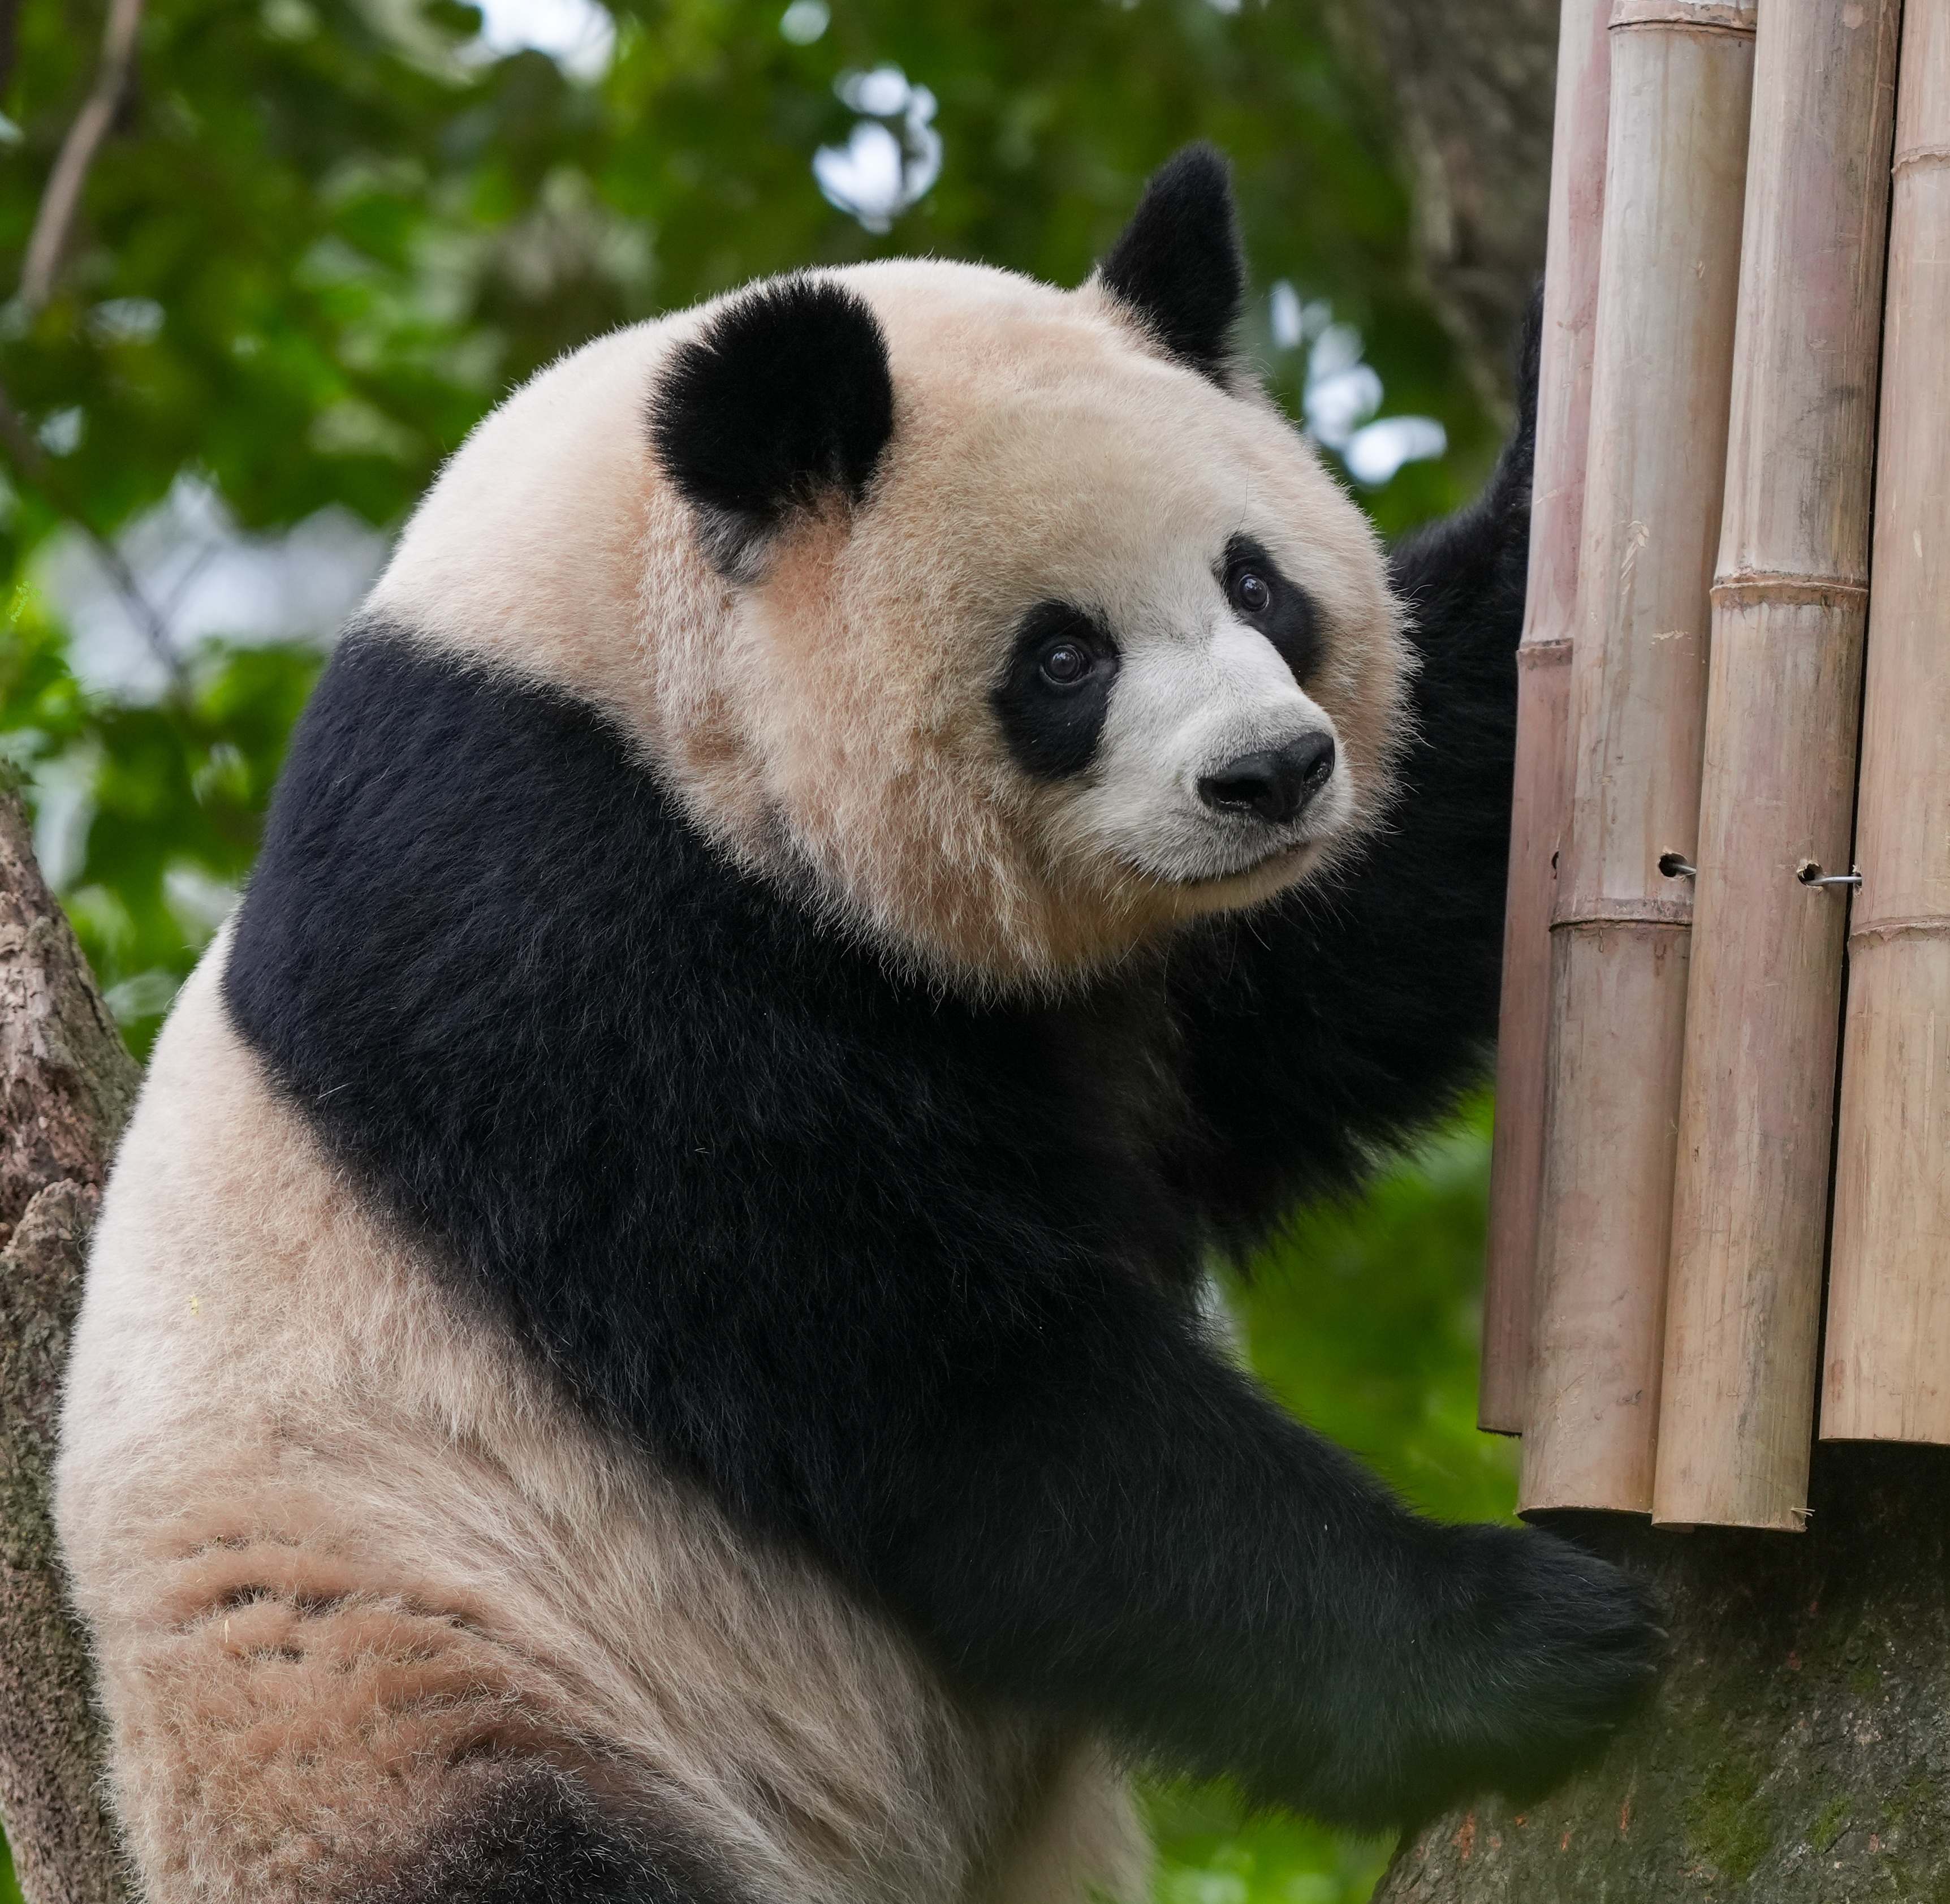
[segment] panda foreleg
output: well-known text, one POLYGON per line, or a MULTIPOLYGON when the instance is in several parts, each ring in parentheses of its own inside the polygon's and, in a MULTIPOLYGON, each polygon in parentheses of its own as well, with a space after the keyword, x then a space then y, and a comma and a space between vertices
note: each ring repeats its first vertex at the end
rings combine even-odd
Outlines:
POLYGON ((905 1541, 884 1566, 887 1587, 959 1670, 986 1691, 1091 1720, 1111 1734, 1200 1775, 1234 1774, 1254 1796, 1368 1829, 1406 1821, 1472 1788, 1524 1791, 1553 1781, 1604 1736, 1648 1682, 1659 1645, 1649 1597, 1624 1575, 1548 1534, 1494 1526, 1446 1526, 1409 1513, 1337 1449, 1286 1417, 1198 1339, 1195 1324, 1152 1310, 1135 1285, 1105 1283, 1089 1317, 1017 1337, 1005 1359, 1006 1388, 933 1449, 905 1541))

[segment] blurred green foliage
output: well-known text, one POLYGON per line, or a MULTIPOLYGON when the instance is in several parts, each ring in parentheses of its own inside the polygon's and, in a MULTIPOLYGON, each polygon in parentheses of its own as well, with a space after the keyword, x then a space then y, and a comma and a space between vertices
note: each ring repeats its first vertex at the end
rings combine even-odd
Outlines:
POLYGON ((0 747, 27 774, 51 769, 70 781, 83 836, 61 895, 134 1049, 142 1054, 194 957, 220 920, 255 855, 263 814, 288 735, 323 659, 307 647, 210 646, 186 659, 178 689, 157 701, 132 703, 83 693, 69 665, 62 632, 32 597, 17 601, 0 644, 0 747))
MULTIPOLYGON (((1318 11, 1298 0, 839 1, 809 44, 782 34, 777 0, 618 0, 613 58, 593 83, 574 79, 539 51, 484 58, 475 8, 442 0, 153 0, 142 39, 139 85, 95 165, 56 297, 36 316, 0 307, 0 384, 48 448, 44 481, 17 467, 0 503, 0 557, 11 606, 0 660, 8 751, 67 794, 82 834, 62 887, 139 1052, 209 928, 211 894, 248 864, 258 799, 313 662, 285 649, 248 661, 248 625, 188 666, 181 693, 139 720, 61 679, 61 644, 35 582, 67 517, 113 538, 188 473, 210 485, 243 530, 274 532, 334 506, 383 529, 398 524, 446 453, 509 385, 592 333, 794 265, 917 250, 984 260, 1075 282, 1113 238, 1150 169, 1188 138, 1210 136, 1232 153, 1258 285, 1285 280, 1360 329, 1392 410, 1431 414, 1447 428, 1450 454, 1408 466, 1369 500, 1394 528, 1457 500, 1493 447, 1484 419, 1414 279, 1402 176, 1387 112, 1318 11), (935 93, 946 160, 936 186, 879 235, 821 197, 810 160, 855 124, 835 81, 889 61, 935 93)), ((20 58, 0 102, 13 148, 0 172, 0 285, 15 274, 44 179, 93 67, 101 0, 48 0, 21 10, 20 58)), ((1305 353, 1275 348, 1263 295, 1247 332, 1284 400, 1299 403, 1305 353)))
MULTIPOLYGON (((1359 1201, 1304 1211, 1246 1276, 1230 1279, 1225 1289, 1254 1368, 1294 1413, 1366 1460, 1411 1504, 1444 1519, 1514 1519, 1516 1444, 1479 1434, 1475 1426, 1481 1273, 1486 1219, 1491 1109, 1481 1099, 1417 1152, 1383 1171, 1359 1201)), ((1250 1815, 1223 1791, 1173 1786, 1154 1793, 1151 1815, 1162 1853, 1159 1904, 1361 1904, 1385 1862, 1388 1847, 1276 1815, 1250 1815)))
POLYGON ((1472 1102, 1448 1129, 1378 1176, 1359 1202, 1301 1212, 1284 1240, 1230 1290, 1257 1372, 1294 1413, 1363 1457, 1414 1506, 1447 1519, 1492 1519, 1513 1515, 1515 1443, 1476 1432, 1478 1298, 1486 1213, 1491 1109, 1487 1097, 1472 1102))
MULTIPOLYGON (((1277 342, 1264 293, 1280 279, 1357 328, 1391 410, 1438 418, 1450 447, 1363 496, 1391 531, 1462 500, 1493 453, 1491 432, 1414 276, 1403 167, 1386 105, 1316 0, 839 0, 780 31, 781 0, 617 0, 614 54, 598 78, 577 79, 541 52, 485 53, 476 10, 456 0, 150 0, 135 88, 94 168, 55 297, 38 313, 0 304, 0 388, 42 446, 0 485, 0 752, 23 768, 61 893, 139 1054, 251 862, 268 789, 321 655, 245 624, 182 643, 155 691, 103 690, 49 578, 90 565, 188 477, 207 487, 242 533, 272 538, 328 508, 391 530, 470 426, 512 384, 590 335, 793 266, 915 251, 981 260, 1074 283, 1114 236, 1150 170, 1188 139, 1210 137, 1232 154, 1257 288, 1245 336, 1283 402, 1300 409, 1306 352, 1277 342), (845 143, 857 120, 835 83, 889 63, 933 93, 945 160, 937 183, 880 234, 826 201, 814 182, 812 154, 845 143)), ((1487 1142, 1480 1112, 1351 1209, 1312 1213, 1233 1296, 1254 1361, 1297 1412, 1370 1458, 1419 1504, 1453 1516, 1508 1513, 1512 1488, 1502 1448, 1473 1433, 1474 1317, 1487 1142)), ((1366 1896, 1382 1851, 1285 1819, 1245 1819, 1223 1793, 1173 1789, 1154 1795, 1167 1904, 1348 1904, 1366 1896)), ((46 174, 94 70, 101 0, 39 0, 20 11, 18 58, 0 86, 0 295, 14 282, 46 174)))

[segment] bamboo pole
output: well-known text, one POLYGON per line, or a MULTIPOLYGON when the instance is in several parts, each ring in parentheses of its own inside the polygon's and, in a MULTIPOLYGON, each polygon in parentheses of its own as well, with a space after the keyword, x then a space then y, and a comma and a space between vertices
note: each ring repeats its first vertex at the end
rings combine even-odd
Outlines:
POLYGON ((1848 873, 1867 600, 1871 489, 1901 0, 1798 0, 1769 10, 1756 47, 1726 488, 1714 615, 1653 1518, 1797 1531, 1805 1525, 1849 888, 1802 883, 1805 869, 1848 873))
POLYGON ((1863 876, 1851 930, 1822 1432, 1827 1437, 1950 1442, 1950 0, 1908 0, 1901 55, 1887 295, 1857 852, 1863 876))
POLYGON ((1479 1426, 1494 1432, 1521 1432, 1528 1378, 1542 1161, 1550 986, 1550 930, 1559 849, 1568 805, 1569 666, 1583 511, 1609 103, 1609 0, 1562 0, 1560 23, 1525 619, 1518 655, 1518 726, 1503 969, 1484 1307, 1479 1426))
POLYGON ((1572 658, 1573 800, 1553 924, 1551 1041, 1536 1332, 1519 1507, 1649 1510, 1691 905, 1688 883, 1660 870, 1663 856, 1693 858, 1704 712, 1709 603, 1724 463, 1753 42, 1753 7, 1701 0, 1619 0, 1612 11, 1608 154, 1578 627, 1572 658))

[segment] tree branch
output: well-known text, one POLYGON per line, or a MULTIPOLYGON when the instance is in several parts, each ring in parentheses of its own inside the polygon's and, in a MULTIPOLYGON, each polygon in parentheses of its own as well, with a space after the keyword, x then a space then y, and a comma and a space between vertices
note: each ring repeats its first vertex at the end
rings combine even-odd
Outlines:
POLYGON ((81 1290, 86 1240, 114 1141, 132 1101, 139 1077, 67 922, 34 865, 25 815, 14 793, 0 790, 0 1232, 7 1240, 0 1257, 0 1810, 28 1904, 122 1904, 129 1895, 117 1832, 104 1800, 100 1731, 86 1639, 66 1600, 50 1505, 61 1372, 81 1290))
POLYGON ((1559 0, 1338 0, 1332 14, 1350 50, 1384 72, 1397 107, 1399 142, 1413 191, 1415 247, 1437 307, 1479 393, 1500 406, 1509 404, 1513 345, 1532 287, 1543 266, 1559 0))
POLYGON ((1403 1843, 1374 1904, 1574 1904, 1684 1899, 1690 1904, 1867 1904, 1889 1898, 1950 1896, 1950 1574, 1942 1504, 1950 1477, 1950 1449, 1859 1442, 1817 1445, 1809 1530, 1802 1535, 1703 1528, 1692 1534, 1651 1529, 1640 1517, 1595 1514, 1559 1517, 1592 1546, 1654 1579, 1669 1608, 1674 1658, 1650 1707, 1618 1736, 1601 1762, 1540 1802, 1459 1806, 1403 1843))
MULTIPOLYGON (((0 788, 0 1816, 27 1904, 126 1904, 132 1894, 117 1831, 106 1803, 101 1730, 87 1638, 67 1601, 51 1506, 59 1402, 69 1338, 81 1298, 88 1239, 114 1144, 132 1102, 139 1076, 67 921, 41 878, 17 794, 0 788)), ((142 0, 111 0, 95 85, 65 138, 40 204, 24 263, 18 301, 31 316, 48 302, 77 216, 86 178, 129 84, 142 0)), ((0 444, 16 472, 81 531, 179 691, 182 673, 165 625, 117 548, 97 532, 5 391, 0 388, 0 444)), ((20 0, 0 0, 0 95, 11 75, 20 0)))
MULTIPOLYGON (((111 0, 95 82, 64 139, 40 201, 27 249, 16 301, 30 318, 49 300, 79 207, 89 170, 108 132, 132 77, 144 0, 111 0)), ((185 683, 166 620, 152 604, 117 548, 95 531, 4 388, 0 386, 0 442, 16 470, 87 538, 101 566, 167 673, 173 690, 180 696, 185 683)), ((0 95, 3 95, 11 66, 20 0, 0 0, 0 95)))
POLYGON ((0 446, 18 474, 39 492, 54 509, 79 529, 148 643, 167 672, 173 691, 180 697, 187 685, 182 662, 172 642, 167 620, 148 599, 136 576, 114 544, 92 528, 51 459, 48 457, 4 386, 0 385, 0 446))
POLYGON ((29 241, 18 294, 20 303, 30 318, 45 307, 51 294, 80 205, 88 173, 111 126, 132 76, 143 0, 111 0, 94 86, 69 129, 46 185, 29 241))

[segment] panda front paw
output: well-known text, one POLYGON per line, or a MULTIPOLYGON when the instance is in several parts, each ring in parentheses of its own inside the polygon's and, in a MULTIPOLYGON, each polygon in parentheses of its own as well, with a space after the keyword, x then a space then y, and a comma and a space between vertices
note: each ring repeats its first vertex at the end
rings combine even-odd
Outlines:
POLYGON ((1537 1795, 1592 1757, 1648 1692, 1659 1672, 1666 1643, 1656 1600, 1646 1585, 1614 1566, 1549 1533, 1487 1526, 1442 1528, 1434 1558, 1437 1612, 1431 1638, 1444 1681, 1431 1707, 1433 1734, 1424 1748, 1437 1803, 1480 1785, 1522 1799, 1537 1795))
POLYGON ((1657 1600, 1648 1587, 1621 1569, 1549 1533, 1491 1526, 1432 1527, 1416 1563, 1423 1618, 1402 1651, 1393 1688, 1369 1687, 1376 1704, 1360 1729, 1369 1750, 1346 1754, 1338 1768, 1346 1784, 1329 1803, 1338 1815, 1366 1826, 1415 1823, 1472 1793, 1495 1790, 1522 1802, 1537 1796, 1596 1756, 1657 1680, 1667 1645, 1657 1600))
POLYGON ((1566 1768, 1566 1755, 1600 1744, 1646 1692, 1659 1672, 1666 1643, 1656 1601, 1648 1585, 1613 1565, 1547 1532, 1484 1527, 1451 1529, 1461 1578, 1474 1590, 1450 1614, 1464 1656, 1494 1695, 1478 1707, 1472 1700, 1468 1724, 1508 1781, 1552 1781, 1566 1768))

